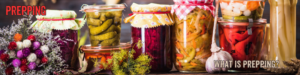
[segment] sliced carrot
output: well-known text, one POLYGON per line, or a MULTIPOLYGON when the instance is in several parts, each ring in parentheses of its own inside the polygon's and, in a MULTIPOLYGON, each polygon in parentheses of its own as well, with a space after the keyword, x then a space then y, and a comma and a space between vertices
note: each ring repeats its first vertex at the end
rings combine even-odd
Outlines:
POLYGON ((202 15, 200 19, 205 19, 207 17, 204 15, 202 15))
POLYGON ((176 54, 177 59, 183 59, 183 55, 181 54, 176 54))
POLYGON ((202 30, 201 35, 205 34, 206 30, 206 25, 204 23, 202 26, 202 30))
POLYGON ((196 55, 200 55, 204 50, 203 51, 204 46, 202 46, 198 52, 197 51, 196 55))
POLYGON ((211 56, 211 53, 209 53, 205 55, 200 58, 207 58, 211 56))
POLYGON ((192 42, 194 48, 196 48, 196 46, 197 48, 196 43, 194 38, 192 42))
POLYGON ((183 49, 178 41, 176 44, 177 49, 178 47, 180 51, 181 49, 181 51, 185 56, 189 57, 189 55, 184 51, 184 47, 183 49))
POLYGON ((189 63, 193 66, 197 66, 197 64, 193 62, 191 62, 189 63))
POLYGON ((177 61, 179 69, 180 68, 182 67, 180 62, 178 61, 177 61))
POLYGON ((259 6, 259 1, 248 1, 247 4, 247 9, 251 11, 256 10, 259 6))

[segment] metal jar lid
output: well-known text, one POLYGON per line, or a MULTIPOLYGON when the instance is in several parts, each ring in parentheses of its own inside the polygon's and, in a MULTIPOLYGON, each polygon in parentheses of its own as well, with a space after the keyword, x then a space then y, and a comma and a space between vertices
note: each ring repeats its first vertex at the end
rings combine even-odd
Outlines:
POLYGON ((131 44, 127 43, 121 43, 117 46, 97 46, 85 45, 80 47, 80 51, 81 50, 86 53, 92 53, 105 52, 116 51, 120 51, 122 49, 127 50, 131 48, 131 44))

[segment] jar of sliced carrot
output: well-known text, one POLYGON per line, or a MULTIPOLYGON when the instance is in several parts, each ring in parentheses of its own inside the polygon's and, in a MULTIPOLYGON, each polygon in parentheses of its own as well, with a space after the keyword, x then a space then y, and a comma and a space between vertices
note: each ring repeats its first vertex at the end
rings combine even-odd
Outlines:
POLYGON ((176 23, 172 30, 173 39, 172 43, 174 48, 173 49, 175 56, 174 60, 176 63, 175 65, 177 69, 181 72, 206 72, 205 66, 207 58, 211 56, 211 52, 210 49, 211 45, 212 35, 214 16, 214 6, 212 5, 213 1, 214 0, 174 0, 175 4, 173 7, 174 14, 177 15, 173 17, 175 17, 176 23))
POLYGON ((134 58, 137 58, 139 55, 144 54, 148 54, 152 59, 150 63, 151 68, 150 71, 152 73, 163 72, 167 72, 171 70, 173 65, 171 58, 172 58, 171 43, 171 28, 174 24, 174 22, 172 18, 170 13, 171 9, 171 5, 150 4, 145 5, 132 3, 131 9, 133 12, 133 16, 132 14, 129 18, 128 16, 124 21, 126 23, 130 22, 131 24, 132 33, 131 38, 132 46, 136 53, 134 54, 134 58), (135 44, 139 43, 137 42, 142 42, 142 45, 140 45, 141 48, 137 48, 140 47, 135 45, 135 44))
MULTIPOLYGON (((229 52, 235 61, 236 61, 240 60, 241 62, 250 60, 261 60, 261 56, 260 53, 264 52, 261 50, 263 41, 265 27, 266 23, 266 19, 261 19, 251 22, 228 22, 221 20, 222 21, 218 21, 219 25, 219 40, 221 48, 225 51, 229 52)), ((233 68, 231 70, 227 70, 230 72, 251 71, 258 71, 259 69, 258 67, 256 68, 240 67, 242 68, 234 68, 234 65, 233 68)), ((243 63, 240 64, 243 65, 243 63)))

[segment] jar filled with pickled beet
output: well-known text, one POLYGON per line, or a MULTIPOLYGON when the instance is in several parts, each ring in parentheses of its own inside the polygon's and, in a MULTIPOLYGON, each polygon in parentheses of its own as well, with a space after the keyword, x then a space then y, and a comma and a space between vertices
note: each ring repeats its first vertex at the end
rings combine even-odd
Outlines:
MULTIPOLYGON (((234 61, 241 61, 241 65, 243 66, 243 61, 261 60, 261 56, 260 53, 262 52, 261 50, 264 37, 264 31, 266 23, 266 19, 259 19, 261 20, 256 20, 252 22, 227 22, 222 20, 218 21, 219 25, 219 40, 221 48, 225 51, 229 52, 231 55, 234 61)), ((233 66, 229 72, 237 72, 254 71, 258 71, 259 69, 259 67, 254 68, 245 66, 245 67, 236 68, 233 66)))
POLYGON ((76 19, 77 15, 75 12, 76 11, 66 10, 46 10, 47 15, 37 15, 36 17, 37 19, 31 26, 34 30, 45 33, 51 33, 53 37, 56 37, 52 40, 55 40, 59 45, 61 51, 62 57, 65 61, 65 64, 68 64, 69 68, 71 67, 72 69, 73 65, 71 65, 72 60, 70 59, 74 58, 78 58, 73 54, 77 54, 73 51, 77 48, 76 44, 78 41, 78 30, 79 30, 84 26, 85 22, 84 18, 76 19))
POLYGON ((171 40, 170 28, 174 23, 170 14, 171 6, 169 5, 152 4, 144 5, 134 4, 136 3, 132 4, 131 9, 133 13, 130 17, 128 17, 124 20, 126 24, 127 23, 130 22, 132 31, 131 40, 132 45, 133 49, 137 52, 134 55, 135 58, 141 54, 148 54, 152 59, 151 63, 150 61, 151 68, 150 72, 152 73, 159 72, 167 72, 171 70, 172 68, 172 64, 173 64, 171 59, 172 53, 170 45, 171 44, 171 40), (142 46, 140 49, 135 45, 138 41, 142 41, 142 46))
POLYGON ((175 54, 174 60, 175 66, 180 72, 206 72, 205 65, 206 65, 206 61, 211 55, 212 54, 210 50, 211 46, 212 34, 213 30, 214 12, 213 0, 174 0, 175 4, 173 7, 174 14, 176 15, 175 17, 176 23, 174 27, 172 29, 172 40, 172 44, 173 50, 175 54))

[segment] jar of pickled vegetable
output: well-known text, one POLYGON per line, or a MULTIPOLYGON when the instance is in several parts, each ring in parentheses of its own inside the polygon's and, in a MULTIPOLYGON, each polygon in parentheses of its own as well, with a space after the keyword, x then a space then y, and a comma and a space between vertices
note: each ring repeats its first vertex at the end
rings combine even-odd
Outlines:
POLYGON ((176 15, 176 23, 172 30, 173 37, 172 41, 174 45, 173 51, 175 51, 175 56, 174 61, 176 61, 175 67, 181 72, 206 72, 205 65, 207 59, 211 56, 211 52, 210 50, 212 37, 214 16, 213 14, 214 8, 213 4, 213 0, 174 0, 175 4, 173 7, 173 9, 176 15))
POLYGON ((75 19, 77 15, 75 12, 76 11, 64 10, 46 10, 47 14, 48 15, 38 15, 36 16, 37 20, 31 25, 31 28, 37 31, 45 33, 51 33, 53 37, 56 37, 52 40, 54 40, 59 44, 61 52, 62 52, 62 59, 66 60, 65 61, 65 64, 68 64, 68 66, 72 66, 71 63, 71 59, 77 56, 72 55, 74 54, 74 50, 76 50, 77 46, 75 45, 78 41, 78 37, 77 39, 78 34, 77 34, 80 29, 84 26, 85 22, 85 21, 83 18, 79 19, 75 19))
POLYGON ((172 19, 170 14, 171 6, 169 5, 163 5, 155 4, 143 5, 135 4, 136 3, 132 4, 131 9, 133 11, 133 15, 132 15, 124 20, 125 24, 126 23, 130 22, 132 31, 131 40, 133 48, 136 52, 134 55, 135 58, 141 54, 144 53, 149 55, 152 59, 151 63, 150 61, 151 68, 150 72, 152 73, 157 72, 167 72, 171 70, 173 65, 171 58, 172 54, 170 44, 171 44, 171 40, 170 28, 174 23, 172 19), (140 39, 142 43, 142 48, 139 49, 135 44, 139 41, 140 39))
POLYGON ((87 5, 83 6, 81 11, 84 11, 86 14, 87 22, 89 30, 90 36, 90 41, 92 46, 115 46, 119 45, 120 41, 121 22, 122 18, 122 10, 126 7, 122 4, 118 4, 116 5, 87 5))
MULTIPOLYGON (((84 52, 85 56, 84 56, 88 63, 87 66, 86 72, 89 73, 93 73, 101 71, 103 68, 103 67, 102 63, 106 63, 108 59, 111 59, 112 55, 111 53, 118 51, 122 50, 121 49, 129 51, 131 47, 131 44, 127 43, 120 43, 119 45, 115 46, 97 46, 85 45, 80 47, 80 51, 81 50, 84 52)), ((109 71, 108 73, 110 73, 109 71)))
POLYGON ((220 5, 223 19, 226 21, 239 22, 247 22, 249 18, 251 18, 255 20, 261 19, 263 14, 265 4, 265 0, 220 0, 220 5))
MULTIPOLYGON (((218 22, 220 26, 219 27, 219 35, 220 45, 223 50, 229 52, 231 55, 234 61, 240 60, 241 62, 251 60, 261 60, 261 56, 260 54, 262 46, 264 34, 264 28, 266 24, 266 19, 260 19, 262 20, 257 20, 253 22, 227 22, 223 20, 219 21, 218 22)), ((246 67, 236 68, 233 67, 229 72, 236 72, 253 71, 257 71, 260 69, 258 68, 250 68, 246 67)), ((243 65, 243 63, 240 64, 243 65)))

